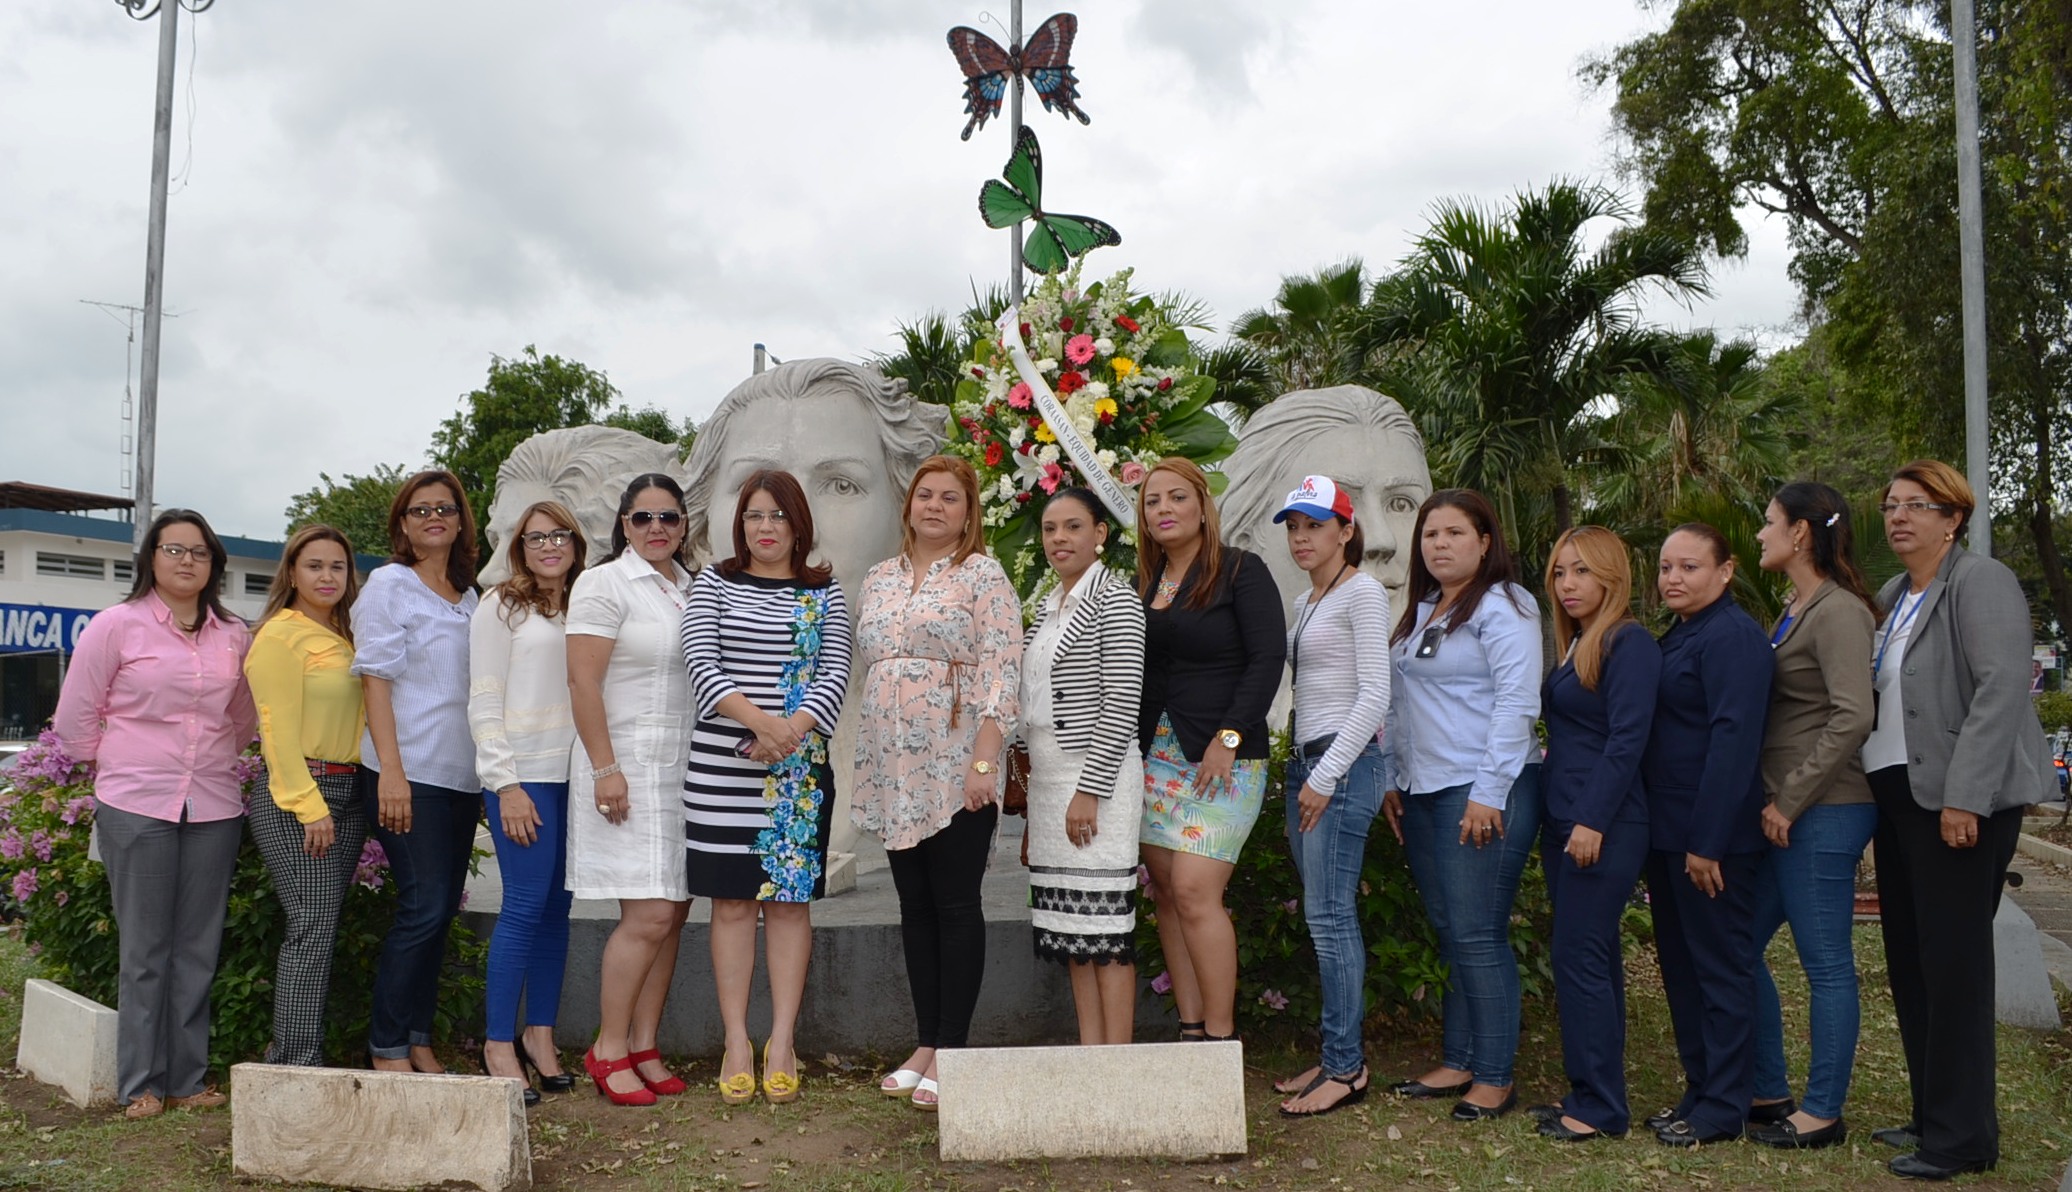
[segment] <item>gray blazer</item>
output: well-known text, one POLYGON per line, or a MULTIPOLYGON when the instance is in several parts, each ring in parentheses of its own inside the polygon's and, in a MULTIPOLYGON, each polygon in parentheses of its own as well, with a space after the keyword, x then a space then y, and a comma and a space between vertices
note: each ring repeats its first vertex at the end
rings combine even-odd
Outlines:
MULTIPOLYGON (((1902 660, 1901 692, 1912 794, 1917 804, 1933 812, 1948 807, 1987 815, 2055 798, 2055 782, 2040 724, 2029 694, 2033 640, 2029 608, 2013 573, 2003 564, 1954 545, 1926 590, 1902 660)), ((1904 572, 1882 588, 1878 602, 1889 612, 1909 581, 1904 572)))
POLYGON ((1817 804, 1868 803, 1873 799, 1862 768, 1860 751, 1872 728, 1874 703, 1871 676, 1874 617, 1864 603, 1829 579, 1816 588, 1774 647, 1775 662, 1761 765, 1766 792, 1779 813, 1794 822, 1807 807, 1817 804))

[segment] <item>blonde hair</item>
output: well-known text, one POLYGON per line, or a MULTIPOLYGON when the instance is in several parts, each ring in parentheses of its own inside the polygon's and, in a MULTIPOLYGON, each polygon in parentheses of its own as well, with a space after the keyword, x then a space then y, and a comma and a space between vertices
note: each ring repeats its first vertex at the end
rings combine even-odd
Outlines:
POLYGON ((1156 473, 1167 472, 1179 477, 1192 489, 1203 511, 1203 543, 1189 574, 1199 573, 1203 578, 1189 594, 1185 607, 1197 610, 1206 606, 1213 600, 1224 562, 1224 549, 1221 538, 1220 515, 1205 472, 1186 457, 1170 456, 1160 460, 1144 477, 1138 488, 1136 515, 1139 528, 1137 585, 1140 596, 1150 599, 1164 570, 1165 550, 1143 527, 1147 525, 1144 501, 1156 473))
POLYGON ((1602 526, 1585 525, 1569 529, 1555 541, 1546 566, 1545 584, 1550 600, 1557 649, 1566 651, 1573 645, 1572 659, 1578 679, 1586 690, 1595 691, 1602 675, 1607 639, 1621 624, 1635 620, 1631 608, 1633 581, 1630 549, 1616 533, 1602 526), (1604 600, 1586 624, 1579 624, 1554 596, 1554 563, 1565 546, 1574 546, 1582 563, 1604 588, 1604 600))
POLYGON ((1961 535, 1966 531, 1977 505, 1974 491, 1963 474, 1949 464, 1939 460, 1923 458, 1912 461, 1897 469, 1880 495, 1881 504, 1889 499, 1892 484, 1902 480, 1910 481, 1923 488, 1933 502, 1947 506, 1959 518, 1955 533, 1961 535))
POLYGON ((585 566, 587 554, 586 536, 573 513, 558 501, 544 500, 529 505, 517 519, 505 548, 508 578, 496 588, 500 615, 507 626, 516 627, 519 613, 529 611, 547 618, 557 615, 566 604, 566 595, 585 566), (560 596, 540 586, 525 557, 524 529, 535 515, 543 515, 571 535, 572 564, 564 579, 560 596))
POLYGON ((938 454, 926 458, 917 466, 907 487, 901 510, 901 553, 911 559, 915 541, 911 508, 917 487, 924 476, 938 472, 950 474, 964 493, 969 517, 951 561, 952 566, 959 565, 972 554, 986 554, 984 510, 980 500, 977 474, 972 465, 962 458, 938 454))
POLYGON ((331 610, 328 628, 349 643, 353 640, 349 613, 358 595, 359 581, 355 553, 349 539, 340 531, 326 524, 312 524, 296 532, 283 547, 281 560, 271 581, 266 603, 257 623, 263 624, 292 604, 295 596, 293 573, 302 552, 315 542, 326 541, 338 544, 346 554, 347 572, 341 597, 331 610))

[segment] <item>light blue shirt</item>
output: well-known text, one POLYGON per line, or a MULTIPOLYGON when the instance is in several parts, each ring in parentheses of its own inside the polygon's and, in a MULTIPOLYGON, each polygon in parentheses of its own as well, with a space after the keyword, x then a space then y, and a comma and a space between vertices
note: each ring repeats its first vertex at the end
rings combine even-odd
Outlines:
MULTIPOLYGON (((459 791, 477 793, 476 752, 467 712, 470 686, 470 626, 479 597, 470 589, 454 604, 428 588, 409 566, 391 563, 374 569, 351 610, 355 652, 352 674, 390 681, 399 756, 407 780, 459 791)), ((361 738, 362 765, 379 769, 379 760, 370 731, 361 738)))
POLYGON ((1468 784, 1470 801, 1501 810, 1523 767, 1542 760, 1532 730, 1539 713, 1543 658, 1536 601, 1519 586, 1489 589, 1466 624, 1439 637, 1428 657, 1418 657, 1437 602, 1436 596, 1420 603, 1410 635, 1391 646, 1391 710, 1383 755, 1385 788, 1420 795, 1468 784))

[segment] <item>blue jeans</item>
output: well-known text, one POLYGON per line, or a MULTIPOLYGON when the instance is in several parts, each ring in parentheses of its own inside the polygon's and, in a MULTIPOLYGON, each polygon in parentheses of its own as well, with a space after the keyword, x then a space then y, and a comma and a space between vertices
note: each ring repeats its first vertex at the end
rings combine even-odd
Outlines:
POLYGON ((496 1042, 516 1039, 520 999, 525 1000, 526 1026, 550 1026, 556 1022, 569 938, 569 916, 573 898, 565 883, 565 842, 569 784, 527 782, 520 785, 533 802, 540 821, 532 845, 516 844, 504 835, 498 794, 485 789, 483 799, 503 883, 503 895, 486 962, 485 1037, 496 1042))
POLYGON ((1321 1066, 1326 1075, 1354 1077, 1364 1065, 1362 1034, 1366 951, 1359 921, 1357 901, 1369 829, 1382 804, 1380 748, 1370 741, 1330 792, 1324 812, 1309 832, 1300 831, 1299 794, 1316 758, 1304 758, 1298 748, 1288 762, 1286 777, 1287 837, 1303 888, 1302 904, 1320 969, 1322 1000, 1320 1031, 1322 1038, 1321 1066))
POLYGON ((431 1046, 439 981, 449 929, 463 895, 481 803, 477 794, 412 782, 412 829, 401 834, 379 825, 376 770, 362 766, 361 789, 372 832, 386 854, 397 893, 393 919, 379 957, 372 994, 369 1047, 372 1057, 387 1059, 408 1058, 410 1046, 431 1046))
MULTIPOLYGON (((1759 880, 1754 938, 1760 955, 1787 921, 1810 988, 1810 1057, 1802 1110, 1813 1117, 1841 1118, 1851 1079, 1860 1021, 1858 982, 1852 947, 1854 880, 1857 864, 1877 825, 1875 803, 1808 806, 1791 828, 1788 847, 1766 852, 1759 880)), ((1773 1099, 1790 1096, 1784 1052, 1779 998, 1766 961, 1756 967, 1755 1097, 1773 1099)))
POLYGON ((1402 828, 1411 873, 1449 969, 1448 987, 1443 1000, 1443 1062, 1447 1068, 1471 1072, 1477 1084, 1509 1087, 1520 1027, 1520 985, 1517 962, 1509 944, 1510 917, 1520 877, 1537 839, 1542 808, 1539 764, 1526 765, 1509 793, 1503 815, 1503 838, 1480 847, 1459 842, 1460 824, 1468 804, 1469 785, 1404 795, 1402 828))

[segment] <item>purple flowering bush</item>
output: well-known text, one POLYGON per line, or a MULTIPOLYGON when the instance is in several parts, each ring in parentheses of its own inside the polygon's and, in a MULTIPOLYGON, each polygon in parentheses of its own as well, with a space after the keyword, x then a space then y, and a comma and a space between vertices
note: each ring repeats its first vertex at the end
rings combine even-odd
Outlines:
MULTIPOLYGON (((106 1005, 116 1004, 119 970, 116 930, 104 867, 86 856, 94 810, 92 767, 66 758, 54 734, 46 730, 17 760, 0 792, 0 908, 23 923, 25 937, 51 978, 106 1005)), ((219 963, 212 991, 212 1064, 219 1068, 261 1056, 271 1035, 273 980, 284 924, 263 860, 247 835, 232 879, 219 963)), ((375 963, 393 913, 394 889, 387 879, 388 860, 378 843, 367 841, 342 911, 326 1018, 328 1057, 336 1063, 363 1054, 375 963)), ((436 1031, 447 1035, 480 1021, 484 949, 462 922, 455 923, 450 937, 447 968, 441 984, 436 1031)), ((235 773, 248 798, 262 766, 255 752, 246 754, 235 773)))
MULTIPOLYGON (((1321 1008, 1320 978, 1301 904, 1301 887, 1285 834, 1287 741, 1284 733, 1275 733, 1261 815, 1235 866, 1225 898, 1237 935, 1239 966, 1236 1010, 1238 1030, 1246 1035, 1279 1036, 1315 1031, 1321 1008)), ((1437 1015, 1448 976, 1402 851, 1383 818, 1377 817, 1370 832, 1358 903, 1368 958, 1366 989, 1369 1018, 1437 1015)), ((1514 907, 1511 936, 1527 997, 1550 992, 1549 911, 1544 880, 1536 853, 1525 871, 1514 907)), ((1139 909, 1137 942, 1140 972, 1150 976, 1151 990, 1170 1001, 1171 984, 1156 931, 1157 908, 1146 885, 1139 909)))

